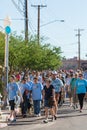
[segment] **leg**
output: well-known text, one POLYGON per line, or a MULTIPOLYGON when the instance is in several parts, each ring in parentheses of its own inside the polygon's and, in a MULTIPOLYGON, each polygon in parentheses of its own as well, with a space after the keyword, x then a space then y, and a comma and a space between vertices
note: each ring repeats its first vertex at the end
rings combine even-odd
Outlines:
POLYGON ((38 100, 37 101, 37 114, 40 114, 40 102, 42 101, 38 100))
POLYGON ((34 108, 34 114, 37 115, 38 114, 37 111, 37 100, 33 100, 34 108))
POLYGON ((78 93, 78 98, 80 106, 80 112, 82 110, 83 106, 83 101, 85 94, 81 94, 83 93, 79 94, 78 93))

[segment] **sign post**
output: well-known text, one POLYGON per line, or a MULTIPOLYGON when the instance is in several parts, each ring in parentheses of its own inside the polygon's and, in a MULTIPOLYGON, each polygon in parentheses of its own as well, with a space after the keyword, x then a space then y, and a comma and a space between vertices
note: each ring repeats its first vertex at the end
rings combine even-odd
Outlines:
POLYGON ((10 24, 11 24, 9 17, 6 17, 5 21, 4 19, 5 32, 5 66, 6 78, 6 82, 5 86, 7 87, 8 83, 8 74, 9 64, 8 66, 9 62, 8 64, 9 54, 9 35, 11 32, 10 24))

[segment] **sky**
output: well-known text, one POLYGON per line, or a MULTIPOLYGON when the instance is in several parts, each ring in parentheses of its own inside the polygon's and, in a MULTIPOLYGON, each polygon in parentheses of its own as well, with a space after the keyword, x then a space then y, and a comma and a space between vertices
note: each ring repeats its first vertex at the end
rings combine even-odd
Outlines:
MULTIPOLYGON (((50 43, 52 46, 61 47, 62 53, 63 51, 62 56, 64 56, 67 58, 79 57, 78 56, 78 37, 75 35, 79 32, 77 32, 78 27, 79 29, 83 29, 83 31, 81 31, 80 43, 81 45, 81 59, 87 59, 86 55, 87 53, 87 0, 28 0, 28 13, 29 23, 29 33, 33 34, 33 35, 37 33, 37 8, 30 6, 33 5, 47 5, 47 7, 45 7, 41 8, 40 13, 40 26, 41 24, 40 31, 40 36, 44 36, 46 40, 45 41, 46 43, 50 43), (60 22, 60 20, 64 20, 66 22, 60 22), (43 25, 47 23, 49 23, 50 24, 45 25, 43 25), (58 21, 54 22, 55 20, 56 20, 58 21), (51 23, 50 23, 52 20, 53 22, 51 23)), ((15 19, 23 19, 24 17, 23 12, 24 14, 24 0, 14 0, 21 10, 21 11, 18 10, 13 3, 12 0, 0 0, 0 26, 4 27, 3 20, 4 19, 8 16, 11 18, 11 26, 12 34, 15 30, 17 34, 20 35, 23 30, 24 32, 24 20, 12 20, 15 19)))

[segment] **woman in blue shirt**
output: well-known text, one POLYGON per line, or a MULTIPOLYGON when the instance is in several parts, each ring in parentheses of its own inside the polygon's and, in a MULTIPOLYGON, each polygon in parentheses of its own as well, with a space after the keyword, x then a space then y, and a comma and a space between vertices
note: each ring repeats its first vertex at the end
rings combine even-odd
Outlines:
POLYGON ((32 96, 34 107, 34 112, 35 116, 40 116, 40 103, 42 99, 42 92, 43 88, 42 84, 38 82, 38 77, 35 76, 34 79, 31 89, 32 96))
POLYGON ((8 98, 11 111, 10 113, 10 117, 9 121, 10 119, 12 123, 13 122, 16 121, 16 117, 15 108, 15 97, 19 94, 22 100, 22 96, 20 92, 19 91, 17 83, 15 81, 15 77, 13 74, 10 78, 10 82, 8 83, 7 90, 8 98), (12 117, 14 119, 12 120, 11 119, 12 117))
POLYGON ((82 112, 83 104, 83 100, 86 92, 87 82, 83 77, 83 75, 81 74, 79 74, 79 77, 76 82, 76 93, 78 96, 78 98, 80 106, 80 112, 82 112))

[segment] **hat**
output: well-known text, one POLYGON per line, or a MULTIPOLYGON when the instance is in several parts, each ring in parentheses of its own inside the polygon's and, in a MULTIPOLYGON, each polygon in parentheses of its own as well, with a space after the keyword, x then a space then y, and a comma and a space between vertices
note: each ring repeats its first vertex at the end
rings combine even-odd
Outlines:
POLYGON ((16 78, 15 75, 11 75, 11 76, 14 80, 16 78))
POLYGON ((52 74, 57 75, 57 71, 53 70, 55 71, 52 71, 52 74))
POLYGON ((52 79, 50 78, 46 78, 46 81, 51 82, 52 82, 52 79))

